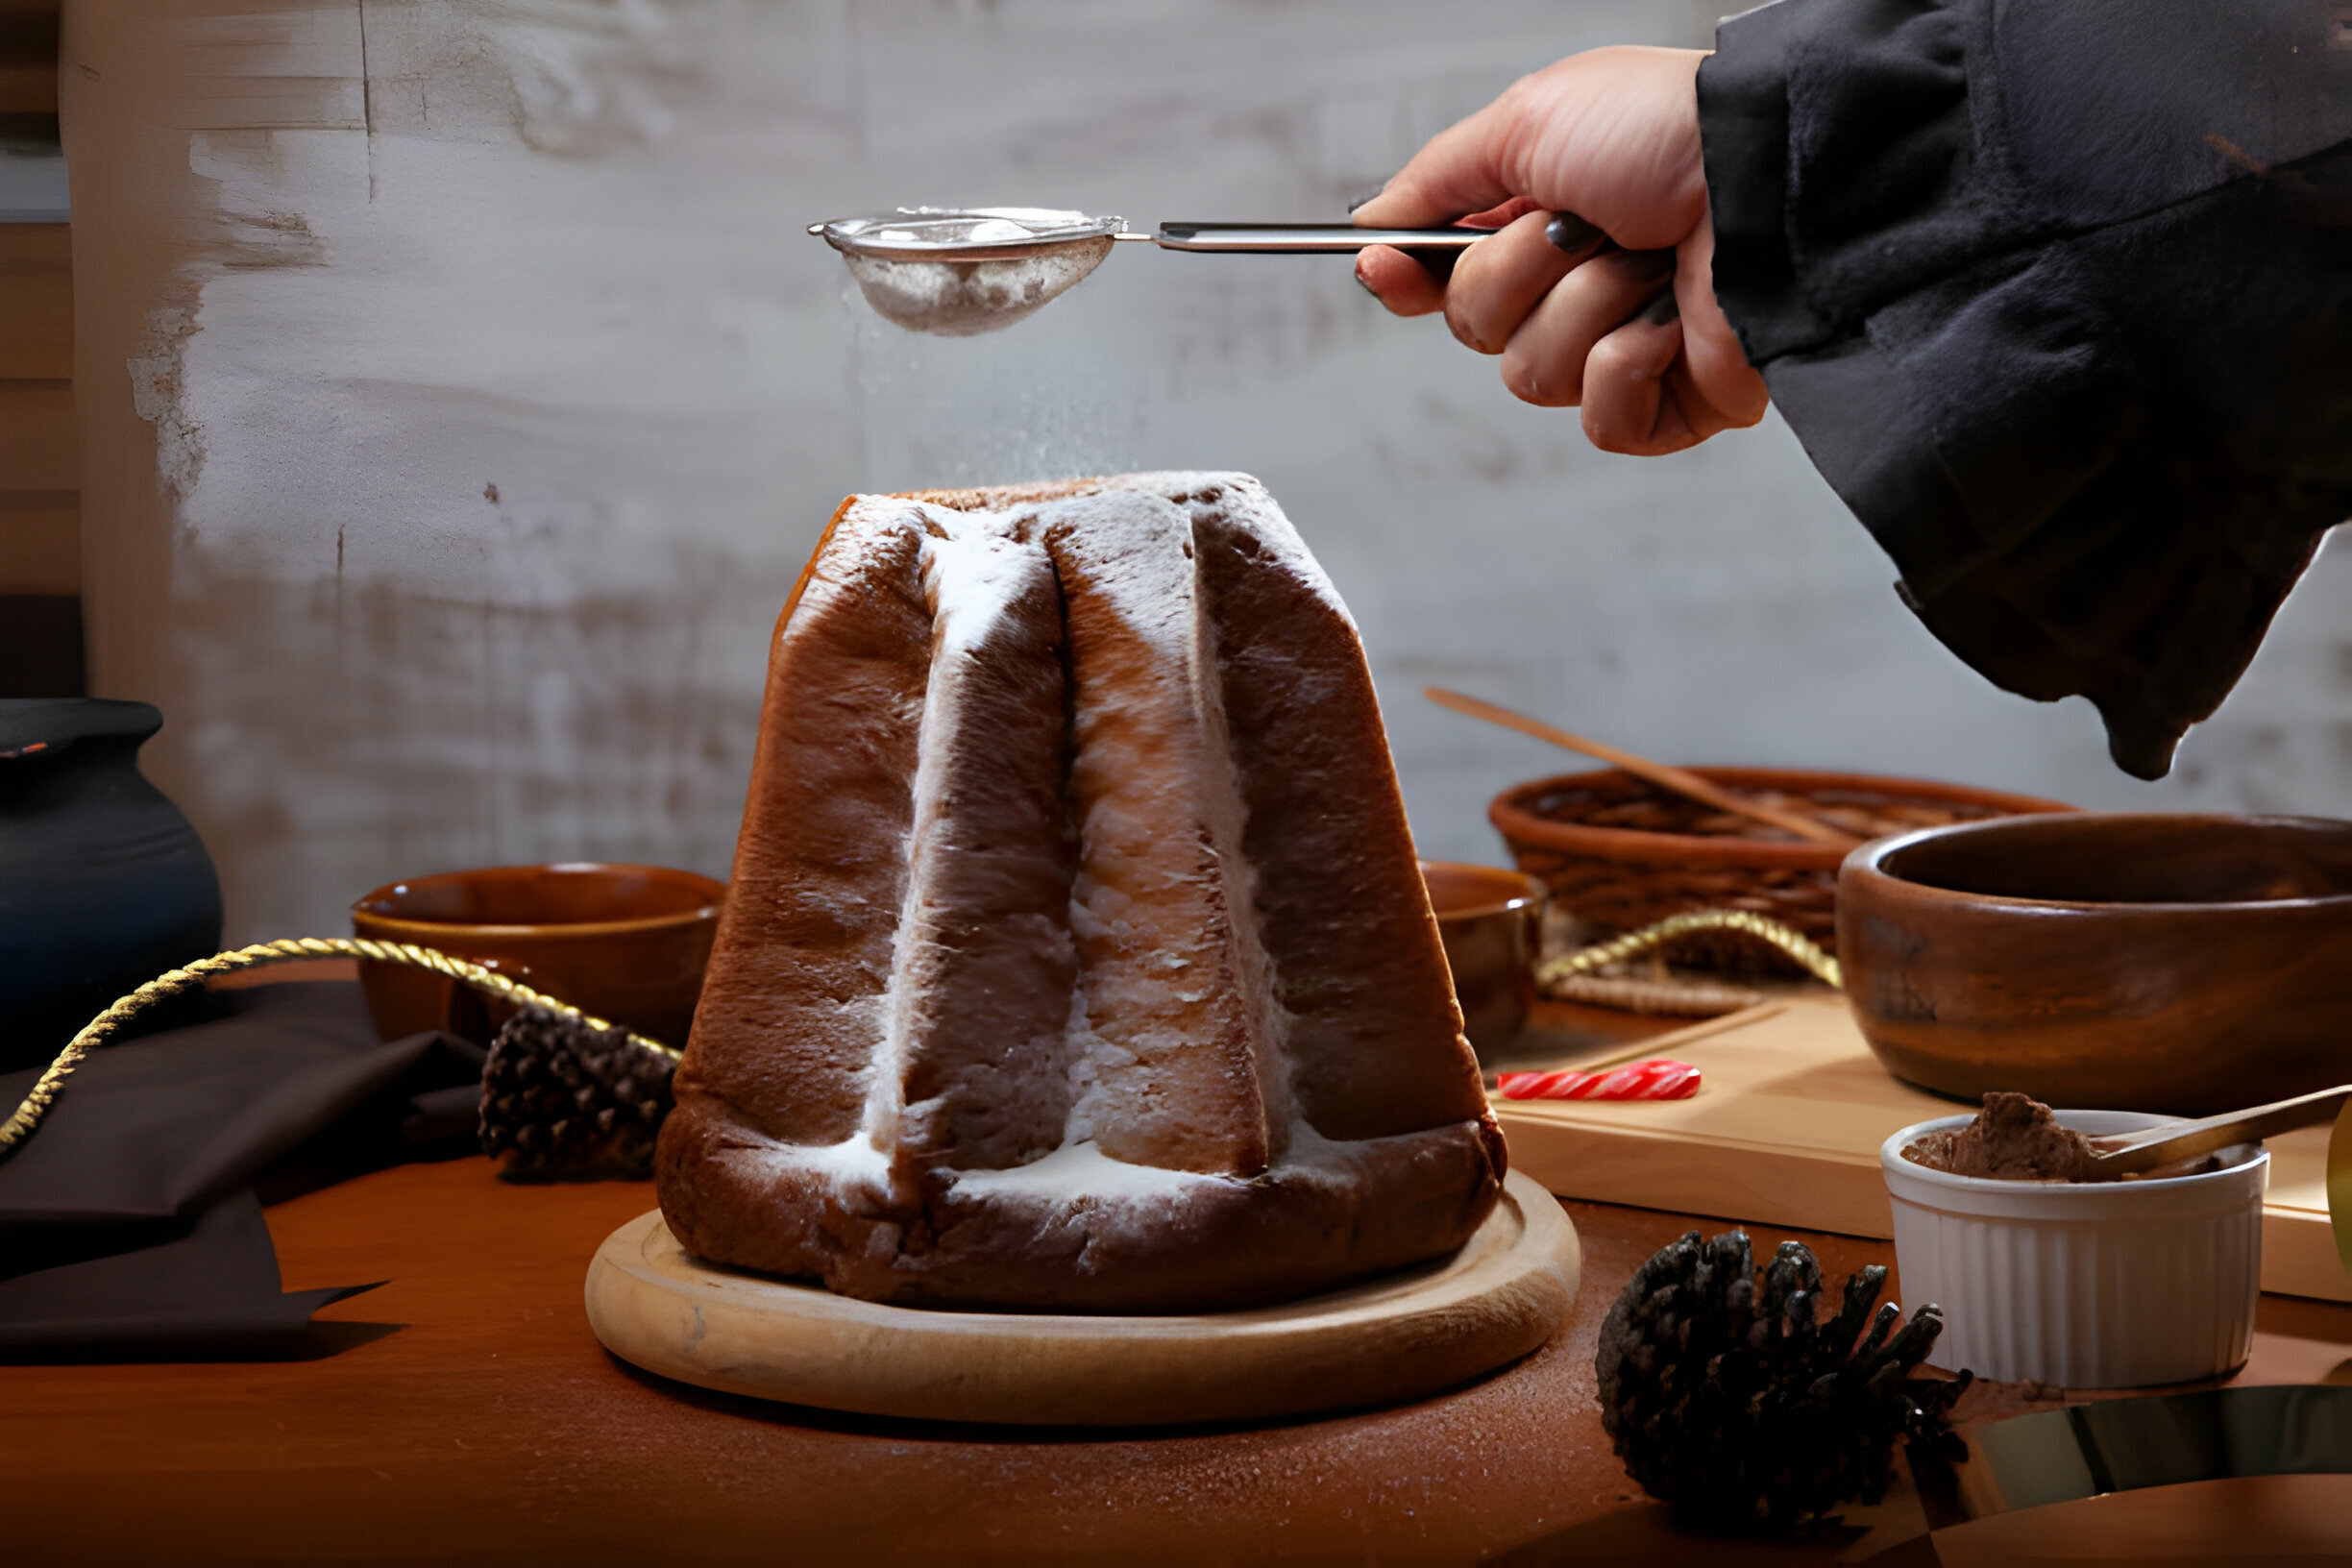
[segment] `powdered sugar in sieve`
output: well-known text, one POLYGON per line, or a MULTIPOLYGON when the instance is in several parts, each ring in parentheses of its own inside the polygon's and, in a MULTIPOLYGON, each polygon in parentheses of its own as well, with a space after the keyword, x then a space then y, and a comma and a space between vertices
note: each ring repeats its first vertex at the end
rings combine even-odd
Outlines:
POLYGON ((1124 220, 1067 211, 1016 208, 960 209, 904 208, 891 214, 837 220, 816 229, 842 255, 863 295, 879 315, 908 330, 935 335, 966 336, 1000 330, 1033 313, 1092 272, 1109 253, 1124 220))
POLYGON ((905 329, 929 334, 962 336, 993 331, 1024 318, 1089 276, 1118 241, 1144 241, 1162 249, 1213 254, 1344 254, 1378 245, 1395 246, 1427 258, 1448 258, 1491 234, 1488 229, 1372 230, 1345 224, 1163 223, 1151 233, 1128 233, 1121 218, 1061 210, 1005 207, 959 209, 918 208, 813 225, 809 229, 841 252, 865 298, 878 313, 905 329))

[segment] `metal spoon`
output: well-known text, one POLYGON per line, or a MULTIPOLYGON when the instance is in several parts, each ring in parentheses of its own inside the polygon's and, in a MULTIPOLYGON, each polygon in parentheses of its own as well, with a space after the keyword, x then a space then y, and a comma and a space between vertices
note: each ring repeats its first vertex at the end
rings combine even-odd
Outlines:
POLYGON ((1342 254, 1380 244, 1424 251, 1461 250, 1495 232, 1482 229, 1372 230, 1337 224, 1165 223, 1150 233, 1128 232, 1123 217, 1028 208, 914 208, 812 224, 809 229, 842 254, 868 303, 886 319, 919 333, 963 336, 996 331, 1024 318, 1088 277, 1119 242, 1152 243, 1164 249, 1219 254, 1342 254))
POLYGON ((2143 1132, 2088 1138, 2099 1179, 2136 1173, 2242 1143, 2256 1142, 2282 1132, 2333 1122, 2352 1099, 2352 1086, 2341 1086, 2292 1098, 2190 1121, 2170 1123, 2143 1132))

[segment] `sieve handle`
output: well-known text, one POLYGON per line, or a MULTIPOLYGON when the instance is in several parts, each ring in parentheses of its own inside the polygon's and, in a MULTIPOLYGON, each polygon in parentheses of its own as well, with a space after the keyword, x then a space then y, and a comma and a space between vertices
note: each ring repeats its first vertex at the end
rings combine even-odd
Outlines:
POLYGON ((1283 253, 1314 254, 1353 253, 1368 246, 1388 245, 1416 250, 1462 250, 1497 231, 1477 229, 1371 229, 1334 224, 1164 223, 1150 236, 1120 234, 1119 239, 1148 237, 1164 249, 1218 253, 1283 253))

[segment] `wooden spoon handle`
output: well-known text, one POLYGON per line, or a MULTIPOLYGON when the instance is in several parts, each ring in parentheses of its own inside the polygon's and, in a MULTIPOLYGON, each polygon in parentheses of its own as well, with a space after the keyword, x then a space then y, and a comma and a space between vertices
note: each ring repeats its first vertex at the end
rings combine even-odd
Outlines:
POLYGON ((1488 702, 1440 688, 1425 687, 1424 696, 1442 706, 1613 764, 1625 772, 1658 786, 1727 812, 1770 825, 1811 841, 1849 848, 1863 842, 1857 837, 1813 818, 1746 798, 1686 770, 1655 762, 1601 742, 1588 739, 1488 702))
POLYGON ((2125 1174, 2210 1153, 2238 1143, 2255 1142, 2283 1132, 2333 1122, 2352 1097, 2352 1086, 2341 1086, 2286 1100, 2126 1135, 2113 1135, 2092 1139, 2103 1170, 2125 1174))

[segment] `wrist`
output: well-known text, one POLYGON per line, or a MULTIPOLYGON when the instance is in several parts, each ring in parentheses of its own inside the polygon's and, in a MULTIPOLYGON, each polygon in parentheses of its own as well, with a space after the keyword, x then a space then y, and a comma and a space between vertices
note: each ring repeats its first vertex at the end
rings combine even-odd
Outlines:
POLYGON ((1693 380, 1705 399, 1735 427, 1752 426, 1761 419, 1770 399, 1761 374, 1750 362, 1737 334, 1716 297, 1713 286, 1714 232, 1710 212, 1703 206, 1698 221, 1678 248, 1676 291, 1684 331, 1684 355, 1693 380))

